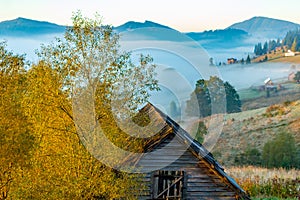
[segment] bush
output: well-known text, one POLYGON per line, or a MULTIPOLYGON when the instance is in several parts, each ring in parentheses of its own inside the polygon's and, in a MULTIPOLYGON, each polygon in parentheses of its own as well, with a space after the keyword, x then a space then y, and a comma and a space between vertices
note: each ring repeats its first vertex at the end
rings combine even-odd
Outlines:
POLYGON ((266 167, 270 168, 274 167, 279 168, 277 167, 292 168, 299 168, 300 163, 299 158, 299 153, 300 153, 299 149, 296 145, 295 140, 292 134, 283 132, 281 132, 272 140, 266 143, 263 148, 262 157, 262 164, 266 167))
POLYGON ((247 165, 260 166, 261 164, 261 154, 258 149, 254 148, 247 148, 245 152, 243 152, 236 156, 235 161, 234 159, 235 164, 240 165, 247 165))
POLYGON ((269 117, 281 116, 286 114, 290 111, 283 106, 281 105, 271 105, 271 106, 267 108, 266 113, 265 111, 264 116, 269 117))

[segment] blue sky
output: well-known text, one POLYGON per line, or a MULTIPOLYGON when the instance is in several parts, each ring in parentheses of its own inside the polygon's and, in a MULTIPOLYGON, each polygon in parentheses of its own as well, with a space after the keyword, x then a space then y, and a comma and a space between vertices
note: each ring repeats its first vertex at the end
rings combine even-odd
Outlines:
POLYGON ((149 20, 167 25, 180 31, 200 31, 214 29, 220 29, 225 28, 236 22, 242 21, 250 18, 254 16, 264 16, 291 21, 296 23, 300 23, 300 0, 254 0, 250 1, 240 0, 151 0, 21 0, 0 0, 0 21, 8 20, 20 17, 52 22, 63 25, 71 25, 71 20, 72 12, 80 9, 85 16, 92 17, 97 11, 103 18, 105 24, 110 24, 116 26, 129 21, 142 21, 149 20))

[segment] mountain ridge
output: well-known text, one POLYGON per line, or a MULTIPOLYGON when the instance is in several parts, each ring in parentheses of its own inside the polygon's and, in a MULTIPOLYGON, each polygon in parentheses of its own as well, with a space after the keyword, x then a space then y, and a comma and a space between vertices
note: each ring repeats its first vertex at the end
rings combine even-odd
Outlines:
POLYGON ((51 22, 34 20, 21 17, 17 18, 12 20, 8 20, 0 22, 0 35, 11 36, 25 36, 32 35, 47 34, 60 33, 66 30, 66 26, 59 25, 51 22))
POLYGON ((129 31, 134 29, 143 28, 164 28, 168 29, 173 30, 175 29, 169 27, 152 21, 146 20, 143 22, 141 22, 129 21, 119 26, 113 27, 117 32, 129 31))
POLYGON ((251 34, 258 36, 265 37, 276 38, 280 37, 280 38, 284 37, 287 32, 291 30, 300 29, 300 24, 284 20, 266 17, 260 16, 256 16, 249 19, 245 20, 244 21, 235 23, 228 27, 227 29, 233 28, 243 30, 251 34))
MULTIPOLYGON (((241 35, 244 33, 236 31, 241 30, 250 34, 263 37, 283 37, 289 30, 300 29, 300 24, 284 20, 265 17, 260 16, 256 16, 249 19, 239 22, 235 23, 228 27, 224 29, 207 30, 200 32, 190 32, 182 33, 193 37, 198 39, 205 36, 210 37, 223 33, 228 35, 230 33, 241 35)), ((9 35, 18 36, 43 34, 54 33, 61 33, 65 31, 66 26, 59 25, 51 22, 34 20, 21 17, 12 20, 8 20, 0 22, 0 35, 9 35)), ((171 30, 176 30, 168 26, 164 25, 152 21, 146 20, 142 22, 129 21, 121 25, 113 27, 117 32, 131 31, 136 29, 143 28, 163 28, 171 30)))

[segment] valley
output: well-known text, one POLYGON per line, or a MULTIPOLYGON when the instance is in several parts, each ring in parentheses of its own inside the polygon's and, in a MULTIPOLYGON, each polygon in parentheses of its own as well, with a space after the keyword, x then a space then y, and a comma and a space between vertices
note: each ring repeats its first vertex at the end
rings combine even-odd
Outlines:
MULTIPOLYGON (((284 52, 271 52, 265 55, 259 56, 254 55, 254 46, 259 42, 278 38, 282 39, 288 30, 300 29, 300 24, 264 17, 254 17, 247 20, 236 23, 224 29, 210 30, 199 32, 180 32, 168 26, 151 21, 139 22, 130 21, 116 27, 112 27, 114 33, 120 34, 120 39, 116 45, 122 51, 129 51, 131 61, 125 64, 144 67, 140 59, 140 54, 151 56, 156 67, 155 71, 145 71, 139 78, 143 78, 152 73, 156 75, 159 91, 149 91, 149 101, 167 115, 172 116, 171 104, 176 107, 177 123, 191 133, 195 122, 203 121, 207 129, 211 128, 212 135, 208 134, 204 136, 203 144, 213 148, 209 149, 218 162, 227 168, 231 176, 237 179, 246 191, 257 197, 274 196, 274 194, 267 194, 255 193, 256 184, 265 185, 273 185, 273 179, 283 184, 299 187, 299 183, 293 184, 295 176, 299 178, 299 166, 292 166, 290 170, 274 169, 271 176, 266 178, 266 170, 270 175, 271 170, 263 167, 271 167, 266 165, 263 156, 266 146, 282 133, 291 134, 295 141, 295 145, 299 150, 300 144, 300 86, 289 76, 300 71, 300 55, 289 57, 284 56, 284 52), (208 80, 211 76, 216 76, 232 85, 236 90, 241 102, 241 112, 221 115, 216 115, 203 118, 190 117, 186 112, 186 104, 195 88, 196 82, 201 79, 208 80), (247 56, 251 57, 251 63, 242 63, 228 64, 226 59, 246 60, 247 56), (219 132, 215 133, 213 125, 219 126, 219 132), (283 178, 278 180, 277 174, 284 174, 283 178), (220 123, 212 124, 217 117, 220 123), (267 85, 266 80, 271 81, 271 85, 267 85), (269 91, 266 86, 270 86, 273 90, 269 91), (267 56, 268 60, 262 60, 267 56)), ((60 136, 55 133, 76 131, 72 120, 66 111, 71 112, 72 106, 67 95, 64 102, 56 96, 63 95, 56 81, 53 70, 44 66, 35 66, 38 62, 38 58, 35 53, 41 46, 55 43, 55 37, 62 37, 68 27, 46 22, 37 21, 23 18, 0 22, 0 41, 6 41, 8 49, 17 54, 24 54, 28 62, 28 72, 41 69, 26 79, 30 84, 34 96, 23 95, 31 107, 26 109, 26 114, 36 112, 55 125, 59 124, 58 128, 50 131, 55 137, 47 135, 50 129, 42 120, 36 119, 41 125, 35 127, 37 134, 41 134, 38 128, 45 126, 47 131, 45 144, 49 145, 49 152, 52 152, 52 142, 60 144, 54 151, 62 151, 58 157, 59 167, 64 162, 59 156, 66 153, 70 158, 79 160, 78 169, 94 167, 95 160, 87 153, 82 156, 89 160, 88 166, 74 155, 63 148, 65 135, 60 136), (35 84, 45 84, 52 94, 39 95, 44 90, 35 84), (57 106, 52 100, 55 96, 57 100, 57 106), (40 98, 46 98, 48 104, 44 105, 45 100, 40 98), (51 91, 55 85, 57 91, 51 91), (58 113, 63 113, 60 120, 58 113), (62 107, 67 102, 68 107, 62 107)), ((80 146, 76 134, 72 134, 72 140, 79 153, 84 148, 80 146)), ((136 83, 131 76, 134 72, 128 70, 125 83, 129 78, 134 89, 136 83)), ((35 166, 39 170, 39 162, 43 161, 38 155, 34 155, 39 159, 35 166)), ((51 173, 55 176, 56 172, 50 167, 47 173, 51 173)), ((90 55, 89 59, 94 60, 94 55, 90 55)), ((298 188, 291 188, 294 193, 298 188)), ((296 156, 295 163, 300 162, 296 156)), ((31 176, 32 181, 37 177, 31 176)), ((122 81, 121 88, 125 88, 122 81)), ((76 181, 77 171, 74 176, 76 181)), ((86 178, 83 174, 82 181, 86 178)), ((95 179, 95 184, 100 179, 95 179)), ((117 139, 114 134, 112 138, 117 139)), ((30 173, 35 174, 35 170, 30 173)))

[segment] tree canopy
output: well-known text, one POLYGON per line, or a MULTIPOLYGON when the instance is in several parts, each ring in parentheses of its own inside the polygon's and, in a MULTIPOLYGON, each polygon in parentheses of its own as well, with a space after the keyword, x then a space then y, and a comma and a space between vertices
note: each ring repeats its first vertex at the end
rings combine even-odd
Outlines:
POLYGON ((205 117, 210 115, 213 113, 221 113, 225 111, 221 107, 223 106, 227 107, 225 112, 229 113, 238 112, 242 111, 241 110, 241 102, 238 94, 232 85, 227 82, 224 83, 220 78, 214 76, 207 80, 201 79, 197 81, 195 89, 191 95, 190 99, 187 102, 186 113, 191 116, 196 116, 205 117), (212 108, 212 103, 215 103, 216 108, 212 108), (226 105, 220 105, 224 103, 226 105), (214 109, 214 112, 211 110, 214 109))
POLYGON ((296 71, 298 72, 295 74, 294 80, 298 83, 300 83, 300 71, 296 71))
POLYGON ((288 46, 288 48, 289 48, 293 51, 298 51, 300 48, 300 40, 299 42, 300 35, 300 31, 299 29, 297 30, 291 31, 287 32, 287 33, 282 42, 282 44, 288 46))
POLYGON ((18 170, 27 168, 30 164, 31 152, 34 148, 35 139, 33 134, 31 121, 27 118, 22 102, 26 93, 26 84, 27 80, 26 73, 26 64, 24 55, 15 55, 6 49, 6 42, 1 42, 0 45, 0 116, 0 199, 6 199, 9 192, 14 181, 16 181, 16 174, 18 170))
MULTIPOLYGON (((99 17, 92 19, 83 17, 79 11, 72 16, 73 25, 67 28, 64 38, 59 38, 49 45, 42 45, 38 51, 39 61, 27 66, 24 56, 16 55, 6 50, 6 43, 0 43, 0 78, 1 82, 0 121, 0 194, 0 198, 25 199, 111 199, 130 198, 134 195, 133 190, 141 185, 137 183, 134 175, 118 171, 105 165, 94 157, 84 144, 74 116, 74 99, 87 95, 81 106, 93 106, 94 114, 93 123, 101 124, 107 138, 114 144, 126 150, 138 150, 140 141, 134 140, 118 126, 116 117, 131 117, 135 112, 138 106, 146 102, 149 96, 148 91, 159 89, 155 77, 153 59, 147 55, 141 55, 137 64, 133 63, 129 52, 121 52, 118 42, 120 37, 113 31, 111 26, 103 25, 99 17), (118 115, 128 109, 127 115, 123 116, 118 115), (94 105, 85 105, 93 102, 94 105)), ((106 151, 105 147, 98 147, 98 151, 106 151)), ((115 158, 108 153, 108 157, 115 158)))

